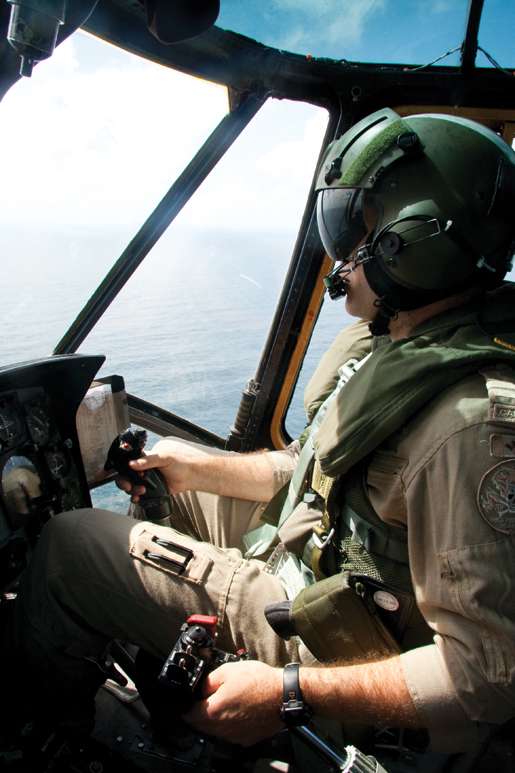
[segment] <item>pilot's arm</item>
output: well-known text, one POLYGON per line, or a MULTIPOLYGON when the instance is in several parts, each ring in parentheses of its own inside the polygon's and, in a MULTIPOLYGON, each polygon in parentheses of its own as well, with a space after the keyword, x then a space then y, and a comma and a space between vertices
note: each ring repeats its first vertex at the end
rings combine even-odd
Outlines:
MULTIPOLYGON (((165 478, 170 493, 175 494, 187 491, 200 491, 258 502, 268 502, 272 497, 291 477, 299 452, 299 444, 295 442, 283 450, 252 453, 215 452, 198 444, 189 444, 173 439, 163 439, 157 443, 148 455, 129 463, 133 469, 141 472, 153 468, 159 468, 165 478)), ((118 480, 119 487, 131 494, 134 502, 138 502, 138 496, 144 492, 144 487, 132 487, 127 480, 118 480)))

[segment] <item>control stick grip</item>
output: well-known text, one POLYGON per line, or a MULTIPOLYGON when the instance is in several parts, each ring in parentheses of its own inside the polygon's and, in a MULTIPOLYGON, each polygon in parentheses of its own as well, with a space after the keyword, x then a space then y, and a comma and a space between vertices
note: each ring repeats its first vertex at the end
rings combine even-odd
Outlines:
POLYGON ((146 470, 142 482, 146 489, 145 494, 140 495, 139 504, 144 510, 146 519, 162 525, 170 525, 170 517, 172 513, 171 498, 163 474, 157 469, 146 470))
POLYGON ((146 470, 142 477, 129 466, 129 462, 142 457, 144 454, 143 450, 147 440, 147 433, 143 430, 132 430, 128 428, 114 439, 110 447, 104 467, 106 471, 115 470, 118 474, 127 479, 134 485, 144 485, 146 490, 144 495, 140 495, 139 504, 145 515, 145 519, 161 525, 170 525, 172 510, 171 498, 163 474, 156 468, 146 470))

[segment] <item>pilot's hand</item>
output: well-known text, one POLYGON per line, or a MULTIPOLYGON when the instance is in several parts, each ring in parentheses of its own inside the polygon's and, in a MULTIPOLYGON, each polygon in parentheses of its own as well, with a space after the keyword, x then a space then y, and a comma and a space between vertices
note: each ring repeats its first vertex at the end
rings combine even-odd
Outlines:
MULTIPOLYGON (((189 490, 194 487, 194 481, 192 465, 194 454, 185 450, 184 444, 170 439, 165 439, 160 441, 153 447, 152 451, 138 459, 129 462, 129 466, 143 477, 145 471, 155 468, 159 469, 163 476, 170 494, 178 493, 189 490)), ((136 504, 139 500, 140 496, 144 494, 146 490, 143 479, 141 485, 136 485, 119 475, 115 482, 120 489, 131 495, 131 500, 136 504)))
POLYGON ((279 732, 284 726, 280 717, 280 708, 282 701, 282 670, 257 661, 241 661, 225 664, 208 674, 203 685, 203 698, 183 718, 199 731, 243 746, 250 746, 279 732))

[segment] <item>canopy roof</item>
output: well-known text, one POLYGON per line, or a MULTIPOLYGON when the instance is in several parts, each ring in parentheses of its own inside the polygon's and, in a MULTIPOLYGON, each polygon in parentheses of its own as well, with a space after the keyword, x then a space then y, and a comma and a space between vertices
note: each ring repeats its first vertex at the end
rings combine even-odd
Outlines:
MULTIPOLYGON (((59 41, 80 27, 138 54, 195 75, 223 83, 240 92, 250 91, 325 104, 351 104, 354 112, 365 113, 379 104, 469 105, 515 108, 515 46, 515 4, 499 0, 247 0, 222 0, 216 25, 198 36, 180 43, 166 44, 158 40, 147 27, 147 0, 67 0, 66 24, 60 30, 59 41)), ((10 7, 5 1, 0 9, 0 97, 18 77, 18 59, 4 38, 10 7)), ((165 14, 182 3, 170 0, 159 5, 165 14)))

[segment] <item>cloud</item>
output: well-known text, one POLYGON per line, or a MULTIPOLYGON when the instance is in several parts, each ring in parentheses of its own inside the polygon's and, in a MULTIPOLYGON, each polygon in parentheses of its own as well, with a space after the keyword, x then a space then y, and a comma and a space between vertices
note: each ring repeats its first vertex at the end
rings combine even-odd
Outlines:
POLYGON ((327 50, 337 43, 341 48, 343 58, 346 45, 359 43, 368 20, 373 15, 383 12, 387 0, 348 0, 344 3, 340 0, 323 0, 316 4, 309 0, 274 0, 277 9, 295 11, 296 20, 302 18, 302 24, 297 23, 289 24, 287 34, 278 38, 277 43, 278 47, 293 51, 306 51, 323 49, 327 50))
POLYGON ((296 232, 301 218, 327 122, 327 112, 309 105, 281 100, 269 100, 234 144, 181 214, 179 222, 208 227, 221 226, 236 229, 257 229, 296 232))
POLYGON ((425 7, 426 9, 433 13, 446 13, 455 9, 455 4, 448 0, 435 0, 428 9, 426 4, 425 7))
MULTIPOLYGON (((92 226, 123 226, 128 238, 134 234, 227 111, 226 89, 145 61, 81 33, 58 47, 52 59, 37 66, 32 78, 19 83, 4 97, 0 138, 4 152, 2 162, 3 207, 0 211, 0 222, 24 224, 27 220, 41 224, 92 226)), ((239 138, 179 216, 179 221, 194 227, 256 227, 297 230, 327 121, 325 110, 304 104, 276 100, 268 102, 239 138)))
POLYGON ((108 64, 102 62, 105 44, 88 36, 78 41, 75 36, 59 46, 51 60, 38 65, 31 79, 22 80, 3 98, 0 137, 4 151, 2 162, 2 182, 10 194, 0 216, 7 220, 18 219, 30 209, 32 219, 45 221, 56 206, 65 222, 91 222, 91 217, 98 221, 125 222, 131 216, 142 221, 227 111, 226 89, 154 64, 109 47, 108 64), (79 66, 78 48, 86 63, 79 66))

